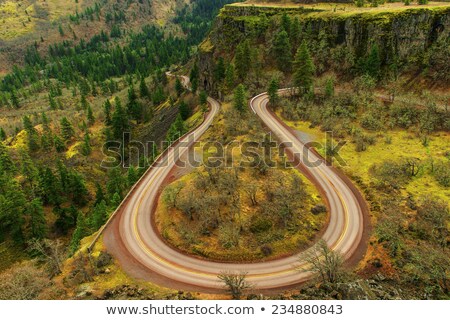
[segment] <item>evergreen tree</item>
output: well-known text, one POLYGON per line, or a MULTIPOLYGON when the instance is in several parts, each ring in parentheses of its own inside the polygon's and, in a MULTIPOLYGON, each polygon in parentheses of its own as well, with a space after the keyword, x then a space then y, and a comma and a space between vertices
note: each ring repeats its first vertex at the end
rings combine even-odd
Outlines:
POLYGON ((178 139, 186 132, 186 128, 183 120, 180 114, 179 114, 174 122, 171 126, 168 131, 166 140, 170 143, 174 142, 178 139))
POLYGON ((127 106, 127 112, 130 117, 138 122, 140 122, 142 119, 143 110, 142 106, 138 100, 137 101, 137 96, 133 87, 132 85, 128 90, 128 102, 126 108, 127 106))
POLYGON ((297 17, 295 17, 291 28, 291 44, 293 48, 297 48, 298 47, 301 36, 302 29, 299 18, 297 17))
POLYGON ((117 96, 116 99, 116 105, 115 110, 112 117, 112 122, 113 134, 115 139, 121 139, 123 135, 123 133, 129 130, 129 121, 128 116, 124 109, 122 108, 120 100, 117 96))
POLYGON ((129 187, 131 187, 137 182, 139 178, 138 177, 138 173, 135 167, 131 165, 128 169, 127 176, 127 182, 129 187))
POLYGON ((283 28, 289 35, 291 31, 291 18, 285 13, 283 13, 281 21, 282 30, 283 28))
POLYGON ((105 123, 107 126, 111 125, 112 120, 111 119, 111 112, 112 106, 109 100, 110 99, 107 99, 104 104, 103 106, 105 118, 105 123))
POLYGON ((214 78, 220 85, 225 78, 226 71, 224 59, 223 57, 219 57, 216 65, 214 71, 214 78))
POLYGON ((95 123, 95 117, 94 117, 92 109, 90 105, 89 105, 87 109, 87 115, 88 125, 91 126, 95 123))
POLYGON ((246 109, 246 93, 244 85, 241 84, 235 89, 234 94, 234 108, 240 112, 244 112, 246 109))
POLYGON ((41 118, 42 122, 43 130, 45 133, 50 133, 51 131, 50 126, 50 122, 45 112, 42 112, 41 114, 41 118))
POLYGON ((368 75, 375 79, 378 79, 380 75, 381 67, 381 62, 380 55, 378 47, 378 45, 374 44, 371 48, 371 50, 367 59, 366 62, 365 70, 368 75))
POLYGON ((15 170, 15 166, 9 154, 7 149, 4 144, 0 141, 0 174, 3 173, 13 173, 15 170))
POLYGON ((306 41, 303 41, 300 47, 297 52, 294 63, 294 85, 298 88, 300 92, 306 93, 311 91, 313 86, 314 81, 315 67, 311 57, 307 46, 306 41))
POLYGON ((43 208, 41 201, 37 198, 35 198, 29 203, 28 203, 26 211, 30 217, 29 221, 29 225, 30 233, 29 237, 33 239, 42 239, 46 236, 47 230, 47 226, 43 208))
POLYGON ((236 71, 237 75, 241 81, 244 81, 247 77, 250 70, 251 65, 251 54, 250 45, 248 40, 246 40, 241 43, 240 43, 236 49, 235 60, 236 71))
POLYGON ((207 101, 208 97, 206 91, 202 90, 199 96, 199 101, 201 106, 207 106, 207 101))
POLYGON ((83 213, 79 212, 77 217, 76 224, 76 228, 74 232, 73 231, 72 239, 70 244, 70 248, 71 254, 74 254, 78 249, 81 241, 87 234, 88 236, 88 230, 85 217, 84 217, 83 213))
POLYGON ((117 167, 109 170, 108 174, 107 191, 109 199, 112 199, 115 193, 116 195, 116 192, 119 196, 121 200, 124 195, 125 187, 126 187, 126 183, 121 173, 120 169, 117 167))
POLYGON ((91 154, 92 150, 90 143, 90 136, 88 132, 86 132, 83 140, 82 149, 81 151, 84 156, 89 156, 91 154))
POLYGON ((34 127, 29 117, 24 115, 23 120, 23 124, 24 128, 27 133, 27 143, 29 151, 32 152, 37 151, 39 148, 39 138, 37 130, 34 127))
POLYGON ((96 191, 95 200, 94 204, 96 205, 105 200, 105 195, 100 183, 97 180, 96 185, 96 191))
MULTIPOLYGON (((22 244, 24 240, 23 229, 25 221, 23 216, 24 212, 23 211, 26 206, 26 199, 21 187, 17 181, 13 179, 3 171, 0 170, 0 234, 4 235, 8 234, 11 235, 15 243, 22 244)), ((0 167, 1 165, 1 157, 0 159, 0 167)))
POLYGON ((112 195, 110 202, 113 207, 116 208, 119 206, 122 200, 121 196, 117 193, 116 193, 112 195))
POLYGON ((53 142, 55 147, 56 152, 60 153, 65 151, 66 150, 66 146, 63 140, 57 135, 56 134, 53 138, 53 142))
POLYGON ((186 102, 182 101, 179 105, 179 112, 183 120, 187 120, 191 114, 191 110, 187 104, 186 102))
POLYGON ((13 90, 12 89, 10 98, 12 106, 17 109, 20 108, 20 103, 15 91, 13 90))
POLYGON ((0 128, 0 142, 6 140, 7 136, 6 133, 3 128, 0 128))
POLYGON ((90 224, 93 230, 97 230, 103 226, 106 222, 108 218, 108 210, 106 204, 107 203, 103 200, 99 203, 94 206, 91 217, 91 222, 90 224))
POLYGON ((141 76, 140 83, 140 94, 141 98, 150 98, 150 93, 147 85, 143 76, 141 76))
POLYGON ((270 104, 273 106, 277 106, 279 100, 279 96, 278 93, 279 87, 278 80, 275 78, 273 78, 270 83, 267 92, 268 92, 270 104))
POLYGON ((85 182, 83 178, 80 174, 77 173, 72 171, 73 172, 69 172, 69 177, 68 175, 69 180, 68 191, 71 194, 73 203, 74 203, 79 206, 84 206, 87 202, 88 191, 86 187, 85 182))
POLYGON ((59 182, 49 167, 45 167, 40 169, 39 180, 39 187, 41 195, 42 200, 45 205, 58 205, 62 203, 60 195, 62 190, 59 182))
POLYGON ((325 89, 325 96, 329 98, 333 97, 334 95, 335 90, 334 85, 334 79, 330 77, 326 80, 325 89))
POLYGON ((66 117, 63 117, 60 122, 61 130, 61 134, 63 138, 67 141, 71 139, 74 136, 75 132, 72 125, 66 117))
POLYGON ((180 97, 184 90, 184 88, 179 78, 177 77, 176 76, 175 89, 178 97, 180 97))
POLYGON ((225 79, 227 90, 230 91, 235 87, 236 77, 235 72, 235 68, 233 64, 229 64, 226 70, 226 74, 225 79))
POLYGON ((58 108, 57 104, 55 100, 51 94, 48 95, 50 108, 53 110, 57 110, 58 108))
POLYGON ((292 50, 288 34, 285 30, 284 30, 277 34, 274 43, 273 50, 278 67, 281 71, 285 72, 289 72, 291 68, 292 53, 291 55, 292 50))

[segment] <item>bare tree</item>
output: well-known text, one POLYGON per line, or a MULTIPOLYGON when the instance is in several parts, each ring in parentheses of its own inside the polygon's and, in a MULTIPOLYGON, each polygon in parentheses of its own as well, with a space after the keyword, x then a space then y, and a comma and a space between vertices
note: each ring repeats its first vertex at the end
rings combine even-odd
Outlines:
POLYGON ((247 289, 251 288, 251 286, 246 280, 247 273, 245 272, 237 273, 223 272, 218 275, 218 279, 222 281, 227 290, 231 295, 233 299, 238 300, 241 298, 243 292, 247 289))
POLYGON ((14 265, 13 267, 5 271, 0 274, 0 300, 30 300, 38 298, 39 294, 47 287, 51 285, 51 283, 45 273, 32 264, 34 262, 29 261, 24 263, 14 265))
POLYGON ((258 204, 257 200, 257 196, 258 188, 256 185, 252 184, 248 184, 244 189, 245 192, 248 196, 251 202, 252 206, 256 206, 258 204))
POLYGON ((163 197, 164 201, 169 207, 176 208, 178 203, 177 204, 178 197, 185 185, 183 182, 179 182, 169 186, 165 189, 163 197))
POLYGON ((37 239, 29 241, 29 250, 36 252, 39 256, 39 259, 46 263, 48 272, 51 277, 55 276, 61 273, 62 263, 65 257, 65 252, 63 244, 60 240, 55 240, 55 241, 47 239, 41 240, 35 240, 37 239))
POLYGON ((339 252, 331 250, 327 244, 324 240, 320 240, 313 250, 306 254, 306 262, 308 262, 309 266, 301 270, 304 271, 308 271, 316 273, 319 275, 323 282, 335 283, 339 281, 343 274, 343 262, 344 260, 342 256, 339 252))

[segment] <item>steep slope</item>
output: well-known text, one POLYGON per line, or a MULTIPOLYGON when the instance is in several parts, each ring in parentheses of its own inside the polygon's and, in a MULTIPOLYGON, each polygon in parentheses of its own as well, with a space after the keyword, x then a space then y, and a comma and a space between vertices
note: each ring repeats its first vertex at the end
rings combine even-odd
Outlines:
POLYGON ((394 78, 403 73, 420 74, 443 86, 448 80, 448 66, 445 61, 448 54, 448 42, 450 31, 450 3, 434 3, 427 6, 413 6, 409 7, 395 3, 376 8, 359 8, 333 4, 305 5, 266 3, 251 3, 227 5, 218 16, 215 26, 209 37, 200 48, 199 63, 202 83, 206 89, 217 94, 221 89, 215 80, 213 73, 218 57, 223 57, 226 62, 232 62, 236 47, 245 40, 249 41, 264 70, 272 69, 276 62, 276 56, 274 49, 278 35, 282 30, 285 16, 291 21, 291 30, 287 30, 293 57, 300 43, 305 40, 313 54, 318 74, 328 71, 333 71, 348 79, 360 74, 373 48, 377 49, 382 71, 382 78, 394 78))

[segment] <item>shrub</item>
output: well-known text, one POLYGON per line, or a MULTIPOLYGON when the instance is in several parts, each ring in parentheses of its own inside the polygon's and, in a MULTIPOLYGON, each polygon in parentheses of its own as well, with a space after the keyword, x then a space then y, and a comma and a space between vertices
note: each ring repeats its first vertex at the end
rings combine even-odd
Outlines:
POLYGON ((269 220, 268 219, 259 217, 254 221, 251 223, 250 227, 250 231, 253 233, 261 233, 266 232, 272 228, 272 222, 269 220))

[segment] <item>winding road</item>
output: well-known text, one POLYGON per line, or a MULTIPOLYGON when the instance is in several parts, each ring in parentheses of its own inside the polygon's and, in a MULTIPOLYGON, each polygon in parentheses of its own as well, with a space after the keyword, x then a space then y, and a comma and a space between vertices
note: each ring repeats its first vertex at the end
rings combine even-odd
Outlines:
MULTIPOLYGON (((184 137, 157 160, 157 164, 163 162, 167 165, 154 165, 136 185, 117 211, 115 216, 104 230, 104 242, 108 251, 116 257, 124 270, 132 276, 154 282, 165 287, 206 292, 223 292, 223 284, 218 281, 217 275, 224 271, 237 272, 247 272, 247 281, 253 285, 254 289, 263 291, 287 288, 305 281, 311 277, 310 272, 298 271, 299 267, 306 266, 300 260, 301 254, 266 262, 252 263, 223 263, 208 261, 185 255, 164 242, 152 222, 152 216, 164 182, 169 178, 177 161, 186 155, 193 142, 198 140, 211 125, 220 108, 220 103, 209 97, 210 110, 202 124, 184 137)), ((335 169, 329 166, 314 152, 305 152, 307 149, 291 130, 267 108, 268 96, 264 93, 253 98, 250 103, 252 109, 279 140, 290 142, 291 146, 287 147, 287 151, 298 156, 297 160, 307 157, 310 162, 320 163, 313 168, 300 164, 305 173, 320 190, 329 207, 330 215, 329 223, 322 237, 332 249, 338 250, 348 259, 353 256, 362 242, 365 215, 367 208, 363 199, 351 182, 335 169)), ((187 87, 188 79, 184 77, 183 82, 187 87)))

